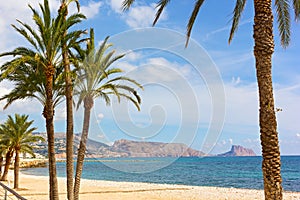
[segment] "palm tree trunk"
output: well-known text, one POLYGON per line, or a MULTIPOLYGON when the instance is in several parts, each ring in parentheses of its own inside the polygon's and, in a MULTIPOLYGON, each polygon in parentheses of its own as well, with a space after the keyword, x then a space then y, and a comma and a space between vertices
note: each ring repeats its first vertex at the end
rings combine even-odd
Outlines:
POLYGON ((84 119, 82 132, 80 144, 78 151, 77 158, 76 173, 75 177, 74 192, 74 200, 79 200, 79 197, 80 183, 83 167, 84 160, 88 135, 90 119, 90 116, 91 110, 93 106, 93 101, 92 97, 86 97, 84 101, 84 119))
MULTIPOLYGON (((72 83, 70 75, 70 64, 67 47, 65 40, 62 43, 62 47, 63 55, 62 53, 65 73, 65 81, 66 85, 65 94, 66 98, 67 120, 66 141, 66 163, 67 185, 67 199, 69 200, 73 200, 73 176, 74 172, 73 159, 73 144, 74 140, 73 131, 73 92, 72 83)), ((66 21, 67 13, 68 15, 67 5, 66 5, 64 0, 63 0, 59 11, 63 11, 64 21, 66 21)), ((65 39, 66 34, 67 36, 67 30, 66 32, 65 30, 63 39, 65 39)))
POLYGON ((20 155, 20 150, 16 150, 15 160, 14 165, 14 189, 20 188, 19 187, 19 166, 20 160, 19 153, 20 155))
POLYGON ((280 167, 281 163, 280 158, 280 154, 278 138, 276 117, 274 107, 274 103, 272 83, 272 75, 271 71, 272 67, 272 55, 274 51, 273 25, 272 2, 271 0, 255 0, 254 3, 255 10, 254 25, 254 38, 255 44, 254 49, 254 53, 256 61, 256 69, 259 93, 259 107, 260 105, 259 114, 260 134, 262 149, 262 154, 263 158, 262 167, 264 182, 264 191, 266 200, 282 200, 282 192, 280 167))
POLYGON ((13 151, 10 149, 6 154, 5 161, 5 165, 3 174, 1 178, 1 181, 7 181, 7 177, 10 165, 11 159, 13 155, 13 151))
POLYGON ((0 156, 0 177, 2 173, 2 167, 4 159, 3 156, 0 156))
POLYGON ((46 103, 45 105, 43 114, 46 120, 46 125, 48 144, 49 169, 49 194, 50 200, 57 200, 59 199, 58 192, 58 188, 57 175, 56 168, 55 147, 54 126, 53 118, 54 119, 53 95, 53 76, 55 71, 54 67, 50 65, 45 69, 46 77, 46 84, 45 88, 46 92, 46 103))

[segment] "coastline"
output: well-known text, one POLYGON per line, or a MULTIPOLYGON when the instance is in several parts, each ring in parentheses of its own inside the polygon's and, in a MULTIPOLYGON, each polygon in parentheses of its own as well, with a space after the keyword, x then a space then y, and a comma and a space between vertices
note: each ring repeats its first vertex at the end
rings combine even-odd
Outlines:
MULTIPOLYGON (((149 199, 164 200, 180 200, 184 199, 203 200, 247 200, 264 199, 263 190, 242 189, 230 188, 194 186, 163 184, 142 183, 136 182, 120 182, 96 180, 92 180, 82 179, 81 186, 80 199, 85 200, 96 200, 101 199, 120 200, 142 199, 143 200, 149 199)), ((20 173, 20 189, 16 190, 21 196, 23 196, 29 200, 48 200, 48 176, 40 176, 28 175, 20 173)), ((66 199, 66 178, 58 178, 60 199, 66 199)), ((284 192, 284 200, 295 200, 300 199, 300 192, 284 192)), ((11 170, 9 177, 10 185, 12 185, 13 175, 11 170)))

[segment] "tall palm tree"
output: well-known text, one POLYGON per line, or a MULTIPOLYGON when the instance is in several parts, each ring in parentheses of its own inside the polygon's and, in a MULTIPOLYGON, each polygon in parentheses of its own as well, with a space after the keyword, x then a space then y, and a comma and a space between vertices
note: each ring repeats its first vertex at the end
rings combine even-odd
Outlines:
POLYGON ((77 81, 75 85, 75 94, 78 94, 77 110, 82 103, 84 104, 84 116, 82 132, 80 144, 78 151, 74 189, 74 199, 79 200, 80 179, 82 174, 83 164, 86 148, 86 144, 89 130, 90 116, 91 110, 94 104, 94 99, 101 97, 109 106, 111 95, 117 97, 119 101, 122 97, 132 102, 137 108, 139 111, 141 101, 140 97, 132 86, 136 86, 139 88, 143 88, 140 84, 130 78, 123 76, 115 76, 122 72, 122 70, 118 68, 109 68, 116 61, 122 58, 125 54, 114 56, 115 52, 114 49, 106 54, 107 50, 113 45, 107 44, 108 36, 104 41, 97 51, 94 44, 94 32, 92 28, 90 31, 90 39, 85 50, 81 56, 85 59, 79 66, 77 70, 77 81), (110 77, 114 75, 114 79, 110 77))
MULTIPOLYGON (((72 81, 70 65, 69 50, 70 46, 68 46, 67 42, 66 37, 68 33, 68 26, 63 32, 63 39, 61 43, 63 63, 64 67, 65 75, 65 85, 66 107, 67 114, 66 127, 66 164, 67 186, 67 196, 68 200, 73 200, 73 176, 74 172, 73 149, 74 138, 73 117, 73 85, 72 81)), ((63 18, 63 22, 67 24, 68 9, 68 5, 72 2, 76 2, 78 10, 79 13, 79 4, 78 0, 61 0, 61 5, 58 12, 63 18)), ((80 19, 85 17, 82 14, 81 16, 77 15, 77 20, 82 20, 80 19)), ((80 35, 83 31, 76 31, 80 35)))
MULTIPOLYGON (((10 76, 10 74, 15 72, 22 67, 27 66, 29 67, 34 66, 43 74, 44 80, 43 87, 37 92, 44 91, 44 98, 40 98, 35 95, 40 101, 44 103, 44 108, 43 115, 46 120, 46 125, 48 144, 49 170, 49 188, 50 192, 49 199, 58 199, 58 189, 56 173, 56 165, 54 143, 54 125, 53 121, 54 115, 54 108, 58 102, 54 92, 57 73, 56 75, 57 70, 61 65, 61 60, 62 56, 61 45, 63 41, 66 41, 68 50, 73 45, 78 47, 77 40, 84 31, 73 31, 64 36, 62 33, 75 24, 79 23, 84 16, 80 14, 75 14, 71 16, 64 21, 63 15, 58 15, 56 18, 52 19, 49 7, 48 0, 44 0, 44 5, 40 4, 42 15, 40 16, 38 12, 30 6, 29 6, 33 14, 34 23, 37 25, 38 31, 30 27, 28 24, 18 21, 23 28, 19 28, 13 25, 16 31, 20 33, 30 44, 32 48, 22 47, 17 48, 11 52, 0 54, 0 56, 4 56, 11 55, 16 57, 3 65, 5 70, 1 76, 2 79, 10 76)), ((25 96, 15 91, 19 95, 18 98, 11 96, 12 100, 29 97, 33 93, 23 90, 25 96)), ((27 88, 24 85, 23 88, 27 88)))
POLYGON ((33 121, 28 121, 28 115, 23 115, 15 114, 15 115, 14 119, 13 117, 9 115, 7 121, 3 124, 2 129, 4 133, 3 137, 2 138, 3 142, 7 141, 7 142, 15 154, 14 167, 14 187, 16 190, 19 186, 19 171, 20 157, 20 153, 23 152, 28 153, 34 156, 33 147, 32 148, 32 143, 40 141, 44 141, 44 137, 32 135, 32 132, 38 128, 34 128, 36 127, 31 128, 33 121))
MULTIPOLYGON (((275 113, 272 83, 272 75, 271 71, 272 67, 272 55, 274 51, 273 23, 272 0, 254 0, 254 8, 255 12, 254 19, 254 26, 253 35, 255 44, 254 49, 254 54, 256 62, 256 70, 259 94, 259 121, 263 160, 262 164, 262 168, 264 180, 264 185, 265 199, 274 199, 278 200, 282 199, 282 193, 280 165, 281 165, 278 138, 276 117, 275 113)), ((278 26, 281 40, 281 44, 284 48, 287 47, 290 41, 290 18, 289 9, 292 1, 295 14, 295 19, 300 20, 300 0, 275 0, 275 5, 276 9, 278 26)), ((229 43, 230 43, 238 26, 241 14, 243 11, 247 0, 237 0, 233 14, 232 26, 229 38, 229 43)), ((187 40, 186 45, 188 45, 188 41, 190 37, 193 26, 204 0, 196 0, 187 27, 187 40)), ((159 0, 157 4, 158 11, 154 20, 153 25, 156 23, 165 7, 166 7, 171 0, 159 0)), ((123 9, 129 9, 135 0, 123 0, 123 9)))
POLYGON ((38 30, 37 31, 25 23, 18 21, 22 28, 13 25, 16 31, 22 35, 29 43, 31 47, 30 48, 24 47, 19 47, 11 52, 1 54, 0 56, 12 55, 16 57, 7 63, 8 69, 4 75, 14 71, 21 65, 36 65, 41 69, 45 76, 45 92, 46 96, 43 114, 46 121, 46 125, 48 146, 49 168, 49 190, 50 194, 49 197, 51 200, 55 200, 59 199, 58 192, 58 187, 56 169, 56 164, 54 142, 54 111, 53 88, 54 77, 56 68, 60 62, 61 54, 60 50, 61 46, 63 21, 61 15, 52 20, 48 0, 44 0, 44 5, 40 4, 41 16, 33 7, 29 6, 33 14, 33 20, 38 30))

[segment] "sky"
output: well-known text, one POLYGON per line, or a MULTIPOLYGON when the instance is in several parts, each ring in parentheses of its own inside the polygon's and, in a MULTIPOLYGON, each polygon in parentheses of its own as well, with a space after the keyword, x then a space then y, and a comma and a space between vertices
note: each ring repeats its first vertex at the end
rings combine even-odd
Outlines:
MULTIPOLYGON (((138 112, 130 102, 113 100, 111 106, 106 106, 101 99, 97 99, 92 113, 89 138, 110 144, 116 140, 125 139, 140 141, 179 142, 184 143, 195 149, 215 154, 228 151, 233 144, 251 148, 259 155, 261 151, 258 122, 258 95, 255 70, 255 62, 253 54, 253 2, 248 0, 237 31, 232 42, 228 45, 228 40, 233 9, 235 1, 223 1, 215 0, 207 1, 203 6, 194 25, 189 46, 185 48, 185 40, 186 26, 193 7, 191 0, 172 1, 163 13, 156 26, 152 28, 152 24, 156 11, 155 1, 137 1, 130 10, 123 12, 121 8, 122 0, 104 0, 100 1, 80 0, 81 12, 86 15, 87 19, 75 28, 86 29, 94 28, 96 43, 100 45, 106 36, 110 36, 109 42, 113 44, 111 49, 116 49, 116 53, 126 53, 126 56, 113 65, 122 68, 128 76, 137 80, 144 86, 144 90, 137 90, 142 98, 141 112, 138 112)), ((273 83, 276 108, 283 110, 276 113, 277 118, 281 152, 284 155, 300 155, 300 126, 299 119, 300 113, 300 61, 300 25, 292 21, 291 26, 291 42, 288 48, 284 49, 280 46, 280 41, 276 23, 274 23, 275 52, 273 58, 273 83)), ((32 26, 31 12, 27 5, 37 8, 39 0, 10 0, 1 3, 0 12, 0 52, 9 51, 20 45, 28 45, 13 29, 10 24, 17 24, 16 19, 26 22, 32 26)), ((4 101, 0 102, 0 122, 4 122, 8 115, 16 113, 29 115, 40 132, 45 132, 45 124, 42 114, 42 106, 34 100, 16 101, 12 106, 3 111, 4 101)), ((55 110, 55 132, 65 132, 65 107, 63 102, 55 110)), ((75 132, 79 133, 82 127, 83 109, 81 108, 75 112, 75 132)), ((12 83, 5 81, 0 83, 0 96, 9 92, 13 87, 12 83)), ((60 0, 50 0, 51 10, 55 15, 60 4, 60 0)), ((76 12, 75 5, 71 5, 69 13, 76 12)), ((7 58, 0 58, 0 65, 5 62, 7 58)), ((291 19, 295 18, 291 10, 291 19)))

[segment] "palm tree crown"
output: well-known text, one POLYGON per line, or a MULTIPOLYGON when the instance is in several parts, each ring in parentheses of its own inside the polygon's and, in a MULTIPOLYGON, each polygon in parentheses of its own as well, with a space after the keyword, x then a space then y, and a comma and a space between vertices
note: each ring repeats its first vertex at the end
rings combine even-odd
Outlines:
POLYGON ((3 124, 1 125, 2 139, 1 137, 3 143, 9 143, 9 145, 14 148, 12 149, 18 150, 22 152, 32 154, 30 155, 34 156, 33 149, 31 143, 36 142, 40 140, 44 141, 44 138, 39 136, 32 135, 32 132, 36 130, 38 128, 32 127, 34 128, 30 128, 33 123, 33 119, 32 121, 28 121, 28 115, 23 115, 15 114, 14 119, 13 117, 9 115, 7 121, 3 124))
POLYGON ((88 42, 86 50, 82 56, 84 59, 76 71, 78 76, 77 80, 75 84, 75 93, 79 96, 77 105, 77 109, 85 99, 88 98, 94 99, 99 97, 104 99, 107 104, 109 105, 111 101, 109 95, 113 95, 117 96, 119 102, 122 96, 134 103, 138 110, 140 109, 139 104, 141 103, 141 99, 135 90, 135 89, 127 85, 121 83, 127 82, 139 87, 142 88, 142 86, 134 80, 124 76, 115 76, 116 75, 123 72, 120 68, 110 68, 111 65, 116 61, 124 57, 124 54, 118 55, 114 57, 115 51, 113 50, 107 53, 105 53, 113 44, 107 44, 108 36, 104 41, 100 47, 96 52, 94 42, 94 33, 92 28, 90 42, 88 42), (114 76, 114 78, 108 78, 114 76), (130 96, 131 93, 134 96, 130 96))

